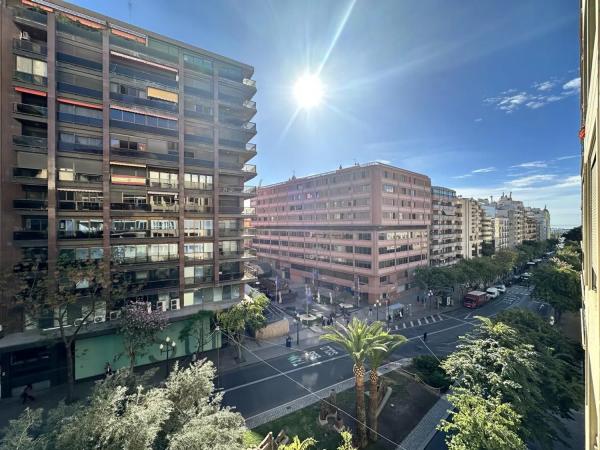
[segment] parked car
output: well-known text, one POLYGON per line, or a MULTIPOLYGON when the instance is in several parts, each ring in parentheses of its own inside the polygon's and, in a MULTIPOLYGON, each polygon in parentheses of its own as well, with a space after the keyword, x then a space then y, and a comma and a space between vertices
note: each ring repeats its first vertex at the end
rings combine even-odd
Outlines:
POLYGON ((494 287, 491 287, 486 290, 486 294, 488 295, 490 299, 494 299, 498 297, 500 294, 499 290, 494 287))
POLYGON ((495 288, 502 294, 506 292, 506 286, 503 284, 500 284, 495 286, 495 288))

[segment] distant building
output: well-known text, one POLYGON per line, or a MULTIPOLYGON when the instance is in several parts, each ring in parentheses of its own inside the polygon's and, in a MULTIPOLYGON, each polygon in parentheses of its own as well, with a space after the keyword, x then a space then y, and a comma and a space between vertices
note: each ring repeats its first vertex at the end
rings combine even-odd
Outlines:
POLYGON ((256 218, 253 223, 256 235, 252 242, 260 260, 271 263, 282 276, 294 283, 305 284, 321 294, 346 292, 371 304, 380 299, 394 301, 416 294, 412 281, 414 268, 429 264, 429 229, 431 222, 431 185, 429 177, 381 163, 370 163, 306 177, 292 178, 287 181, 259 188, 257 195, 250 203, 256 208, 256 218))
POLYGON ((462 212, 461 240, 462 244, 461 257, 467 259, 482 256, 483 232, 483 226, 484 212, 481 206, 477 200, 470 198, 459 198, 458 201, 460 205, 459 207, 462 212))
POLYGON ((463 221, 461 210, 458 199, 454 190, 437 186, 432 186, 432 217, 430 233, 430 266, 444 266, 451 265, 460 260, 462 249, 462 238, 461 229, 463 221))

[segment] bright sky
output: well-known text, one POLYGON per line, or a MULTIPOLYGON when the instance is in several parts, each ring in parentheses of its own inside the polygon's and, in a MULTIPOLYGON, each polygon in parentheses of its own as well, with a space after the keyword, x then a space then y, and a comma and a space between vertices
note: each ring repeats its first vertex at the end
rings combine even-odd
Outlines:
POLYGON ((578 6, 576 2, 551 2, 540 0, 483 2, 479 0, 450 1, 346 0, 132 0, 131 16, 127 1, 79 0, 79 5, 253 65, 257 84, 257 157, 252 161, 258 165, 259 176, 254 181, 265 184, 329 170, 359 162, 378 160, 429 175, 434 184, 453 188, 464 196, 487 197, 509 191, 528 206, 549 207, 553 226, 572 226, 580 224, 579 165, 579 93, 578 6), (320 71, 325 97, 318 106, 298 111, 293 84, 303 73, 320 71))

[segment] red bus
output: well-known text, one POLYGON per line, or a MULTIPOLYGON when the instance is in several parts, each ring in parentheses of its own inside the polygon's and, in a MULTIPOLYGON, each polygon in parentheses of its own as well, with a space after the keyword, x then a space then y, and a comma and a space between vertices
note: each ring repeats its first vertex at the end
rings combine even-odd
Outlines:
POLYGON ((474 309, 486 303, 489 299, 487 293, 480 291, 471 291, 466 294, 464 298, 463 305, 468 308, 474 309))

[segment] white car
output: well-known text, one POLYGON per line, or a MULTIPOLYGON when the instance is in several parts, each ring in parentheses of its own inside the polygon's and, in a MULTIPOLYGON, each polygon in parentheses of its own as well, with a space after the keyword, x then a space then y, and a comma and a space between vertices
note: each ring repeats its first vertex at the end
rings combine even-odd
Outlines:
POLYGON ((494 287, 491 287, 486 290, 486 293, 490 299, 494 299, 498 297, 500 294, 499 290, 498 289, 494 287))
POLYGON ((506 292, 506 288, 504 284, 500 284, 500 285, 495 286, 495 290, 496 288, 501 294, 506 292))

